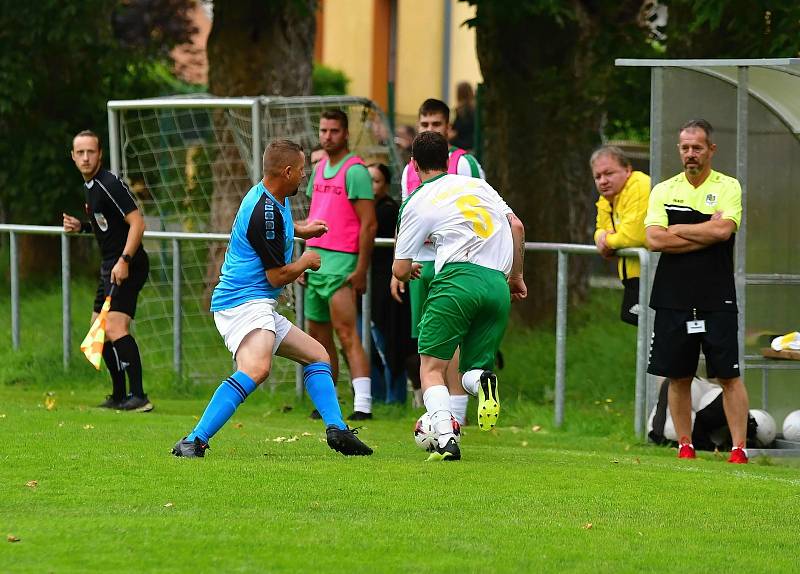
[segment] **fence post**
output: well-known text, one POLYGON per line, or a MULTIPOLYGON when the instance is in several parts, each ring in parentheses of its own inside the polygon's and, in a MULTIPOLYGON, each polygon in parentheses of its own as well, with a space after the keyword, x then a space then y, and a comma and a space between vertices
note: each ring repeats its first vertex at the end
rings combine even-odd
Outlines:
POLYGON ((70 265, 69 237, 66 233, 62 233, 61 238, 61 256, 62 278, 62 333, 63 353, 62 357, 64 370, 68 369, 69 363, 71 344, 71 302, 70 279, 71 272, 70 265))
POLYGON ((646 386, 648 357, 649 353, 648 320, 649 310, 647 296, 650 256, 648 251, 639 248, 640 276, 638 298, 639 310, 637 320, 637 337, 635 397, 634 431, 637 436, 643 437, 646 431, 645 426, 647 394, 646 386))
POLYGON ((565 372, 566 354, 567 300, 568 254, 559 249, 558 253, 556 319, 556 354, 555 377, 555 427, 562 427, 564 416, 565 388, 565 372))
POLYGON ((12 348, 17 351, 20 347, 19 300, 19 280, 18 257, 18 249, 16 233, 12 231, 10 233, 10 266, 11 310, 12 344, 12 348))
POLYGON ((182 334, 181 287, 181 253, 179 240, 172 238, 172 252, 173 274, 172 280, 173 286, 173 368, 177 382, 181 380, 182 370, 182 351, 181 342, 182 334))
MULTIPOLYGON (((295 311, 295 324, 300 330, 304 330, 304 287, 298 283, 293 284, 294 293, 295 311)), ((301 398, 304 392, 304 385, 303 366, 298 363, 295 368, 296 375, 295 380, 296 397, 301 398)), ((298 256, 303 254, 304 243, 296 240, 295 245, 298 256)))
POLYGON ((366 277, 366 290, 361 300, 361 307, 362 319, 361 323, 362 341, 362 345, 369 364, 370 363, 372 338, 371 335, 371 274, 369 268, 366 277))

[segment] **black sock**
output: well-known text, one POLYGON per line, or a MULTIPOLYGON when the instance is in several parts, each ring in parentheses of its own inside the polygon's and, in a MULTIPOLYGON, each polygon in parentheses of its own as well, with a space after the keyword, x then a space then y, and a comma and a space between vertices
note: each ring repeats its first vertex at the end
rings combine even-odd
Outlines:
POLYGON ((119 358, 120 364, 127 373, 131 394, 141 398, 145 397, 142 384, 142 369, 140 356, 138 346, 134 338, 129 334, 116 340, 113 344, 119 358))
POLYGON ((109 340, 104 343, 102 354, 104 361, 109 371, 112 381, 112 397, 115 401, 120 402, 124 400, 126 396, 126 386, 125 373, 120 368, 113 345, 109 340))

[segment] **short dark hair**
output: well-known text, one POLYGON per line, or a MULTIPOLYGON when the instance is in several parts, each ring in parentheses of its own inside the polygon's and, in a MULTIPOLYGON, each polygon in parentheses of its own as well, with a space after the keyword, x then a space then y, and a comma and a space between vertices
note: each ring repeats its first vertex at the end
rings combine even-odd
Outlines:
POLYGON ((386 183, 389 184, 391 183, 391 173, 390 168, 386 165, 382 163, 376 163, 372 163, 367 166, 368 168, 373 167, 379 170, 383 176, 386 183))
POLYGON ((443 114, 446 122, 449 122, 450 113, 450 109, 446 103, 437 99, 429 98, 422 103, 419 109, 418 116, 420 117, 426 115, 439 114, 443 114))
POLYGON ((284 139, 272 141, 264 151, 263 160, 263 171, 265 175, 279 175, 284 168, 289 165, 294 165, 298 154, 303 152, 302 146, 290 140, 284 139))
POLYGON ((706 141, 708 145, 712 145, 713 127, 707 120, 698 118, 699 119, 693 119, 685 123, 679 130, 679 134, 686 130, 693 129, 700 129, 704 131, 706 136, 706 141))
POLYGON ((77 133, 73 138, 73 147, 74 145, 74 140, 79 137, 92 137, 96 139, 98 144, 98 149, 102 148, 102 144, 100 136, 91 130, 86 129, 77 133))
POLYGON ((438 170, 447 171, 448 167, 449 151, 449 146, 447 141, 441 134, 434 132, 424 132, 416 136, 412 144, 411 156, 417 163, 421 171, 427 171, 438 170))
POLYGON ((592 154, 589 161, 591 167, 593 167, 596 160, 603 156, 609 156, 615 159, 620 166, 624 168, 632 167, 629 159, 623 151, 623 150, 616 146, 610 145, 603 145, 595 150, 592 154))
POLYGON ((348 117, 346 113, 340 109, 328 109, 323 111, 321 115, 321 119, 335 120, 339 121, 343 129, 348 130, 349 126, 348 117))

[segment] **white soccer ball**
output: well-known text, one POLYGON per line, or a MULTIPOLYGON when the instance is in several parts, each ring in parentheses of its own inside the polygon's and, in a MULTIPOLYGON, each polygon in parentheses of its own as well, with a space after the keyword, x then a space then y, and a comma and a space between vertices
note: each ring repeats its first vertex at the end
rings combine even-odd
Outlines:
MULTIPOLYGON (((426 411, 416 422, 414 428, 414 439, 417 446, 425 451, 430 452, 434 450, 437 445, 438 439, 438 433, 434 430, 430 415, 426 411)), ((454 417, 451 417, 451 422, 456 441, 460 443, 461 433, 460 425, 454 417)))
POLYGON ((766 447, 773 443, 776 437, 776 425, 772 416, 766 411, 758 409, 751 409, 750 413, 755 419, 757 423, 756 442, 760 447, 766 447))
POLYGON ((785 440, 800 442, 800 410, 795 410, 787 415, 784 420, 782 428, 783 432, 783 436, 785 440))

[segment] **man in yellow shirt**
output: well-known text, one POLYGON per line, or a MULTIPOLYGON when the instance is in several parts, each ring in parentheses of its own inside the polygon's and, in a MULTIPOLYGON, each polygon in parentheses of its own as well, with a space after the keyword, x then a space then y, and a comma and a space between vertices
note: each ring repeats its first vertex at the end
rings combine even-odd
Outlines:
POLYGON ((713 141, 713 129, 705 119, 688 121, 680 128, 678 150, 685 170, 653 188, 645 221, 647 240, 650 249, 661 253, 653 284, 650 305, 656 312, 648 373, 669 378, 668 401, 679 444, 678 458, 695 458, 695 450, 691 442, 691 382, 696 373, 701 347, 705 356, 708 377, 717 379, 723 390, 723 404, 733 445, 729 459, 730 463, 748 463, 745 447, 748 416, 748 394, 740 376, 736 293, 734 275, 734 244, 742 214, 741 187, 736 179, 713 170, 711 166, 716 147, 713 141))
MULTIPOLYGON (((650 177, 642 172, 633 170, 630 162, 622 150, 614 146, 603 146, 592 153, 590 165, 595 183, 600 196, 596 202, 597 212, 594 240, 600 254, 607 258, 612 257, 617 249, 646 246, 644 220, 647 212, 650 187, 650 177)), ((638 298, 640 269, 638 257, 620 257, 618 264, 619 276, 623 284, 624 290, 620 316, 622 321, 634 325, 638 325, 638 298)))

